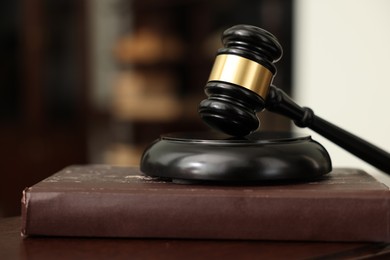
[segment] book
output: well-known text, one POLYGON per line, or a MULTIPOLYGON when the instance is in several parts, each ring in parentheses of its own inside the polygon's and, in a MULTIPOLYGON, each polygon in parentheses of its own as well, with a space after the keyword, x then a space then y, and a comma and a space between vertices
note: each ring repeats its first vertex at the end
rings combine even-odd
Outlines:
POLYGON ((24 190, 22 201, 22 235, 97 237, 162 238, 207 239, 234 239, 312 241, 390 241, 390 189, 360 169, 338 168, 320 180, 304 183, 259 183, 255 185, 180 184, 146 176, 136 167, 116 167, 105 165, 85 165, 83 166, 71 166, 24 190))

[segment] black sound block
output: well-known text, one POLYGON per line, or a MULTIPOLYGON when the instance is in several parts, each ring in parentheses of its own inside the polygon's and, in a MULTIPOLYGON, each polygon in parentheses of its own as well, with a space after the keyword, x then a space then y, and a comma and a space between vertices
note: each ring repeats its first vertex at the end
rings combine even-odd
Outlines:
POLYGON ((214 132, 201 132, 187 133, 183 132, 163 135, 149 146, 142 155, 140 166, 141 171, 147 175, 155 177, 167 178, 179 183, 195 181, 203 181, 241 183, 280 180, 312 180, 332 171, 331 160, 325 148, 309 136, 294 133, 264 132, 257 132, 242 138, 238 138, 214 132))

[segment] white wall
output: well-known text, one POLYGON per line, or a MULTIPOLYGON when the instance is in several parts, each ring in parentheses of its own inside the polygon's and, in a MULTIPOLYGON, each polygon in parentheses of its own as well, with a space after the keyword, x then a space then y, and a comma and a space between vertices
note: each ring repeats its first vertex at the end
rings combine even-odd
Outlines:
MULTIPOLYGON (((316 114, 333 123, 369 141, 385 150, 390 152, 390 0, 324 0, 320 1, 306 0, 295 0, 295 41, 294 87, 295 91, 293 95, 298 104, 312 108, 316 114)), ((331 155, 334 166, 340 166, 359 167, 390 183, 390 178, 384 177, 377 170, 329 142, 311 131, 307 131, 315 139, 321 142, 328 150, 331 155)))

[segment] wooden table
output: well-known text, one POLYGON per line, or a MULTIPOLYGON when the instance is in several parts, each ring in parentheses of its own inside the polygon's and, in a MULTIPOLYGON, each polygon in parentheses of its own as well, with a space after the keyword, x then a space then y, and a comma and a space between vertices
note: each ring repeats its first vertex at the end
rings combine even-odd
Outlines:
POLYGON ((381 243, 347 243, 301 242, 241 241, 205 240, 179 240, 157 239, 135 239, 79 238, 32 237, 23 239, 20 235, 20 224, 22 220, 18 217, 0 219, 0 259, 128 259, 336 259, 373 257, 377 259, 390 259, 390 245, 381 243))

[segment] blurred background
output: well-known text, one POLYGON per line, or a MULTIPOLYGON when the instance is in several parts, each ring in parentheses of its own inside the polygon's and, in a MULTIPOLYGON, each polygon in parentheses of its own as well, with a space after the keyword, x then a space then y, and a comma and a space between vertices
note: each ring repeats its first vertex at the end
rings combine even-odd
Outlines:
MULTIPOLYGON (((321 1, 299 0, 292 1, 278 0, 101 0, 26 0, 22 1, 2 1, 0 8, 0 217, 19 215, 22 190, 68 165, 93 163, 123 165, 137 165, 143 149, 163 132, 207 130, 197 115, 197 106, 204 97, 203 89, 210 72, 223 30, 233 25, 242 23, 256 25, 273 33, 279 40, 284 50, 284 56, 277 65, 278 71, 274 84, 293 96, 301 105, 311 106, 317 114, 365 138, 386 150, 390 148, 389 138, 390 124, 388 119, 390 82, 387 72, 390 67, 390 32, 389 2, 385 0, 331 0, 321 1)), ((383 175, 337 148, 325 143, 336 166, 362 167, 384 179, 383 175)), ((262 129, 283 131, 292 129, 291 121, 276 115, 261 112, 262 129)))

